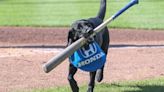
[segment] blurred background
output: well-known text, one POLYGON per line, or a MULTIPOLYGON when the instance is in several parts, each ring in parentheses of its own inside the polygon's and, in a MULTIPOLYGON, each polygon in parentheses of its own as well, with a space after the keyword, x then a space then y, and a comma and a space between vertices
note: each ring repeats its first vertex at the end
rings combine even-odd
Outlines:
MULTIPOLYGON (((68 27, 74 21, 78 19, 85 18, 94 17, 97 13, 99 9, 100 1, 101 0, 0 0, 0 26, 46 26, 61 27, 65 26, 68 27)), ((164 0, 140 0, 140 4, 133 7, 127 11, 129 13, 125 13, 120 16, 119 19, 117 19, 109 25, 112 28, 127 28, 148 29, 163 29, 164 19, 163 17, 164 13, 164 0)), ((131 0, 107 0, 108 3, 107 6, 106 18, 108 18, 115 13, 130 1, 131 0)))

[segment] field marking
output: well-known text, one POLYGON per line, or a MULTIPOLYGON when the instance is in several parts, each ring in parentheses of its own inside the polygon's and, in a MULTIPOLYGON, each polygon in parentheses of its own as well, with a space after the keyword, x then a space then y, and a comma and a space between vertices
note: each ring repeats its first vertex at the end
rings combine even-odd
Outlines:
MULTIPOLYGON (((59 53, 63 51, 65 49, 63 48, 40 48, 33 50, 34 52, 43 53, 59 53)), ((164 46, 157 46, 159 47, 156 46, 154 47, 109 47, 109 51, 111 49, 134 49, 141 48, 145 49, 150 48, 164 48, 164 46)))
MULTIPOLYGON (((16 49, 21 49, 22 51, 22 53, 18 54, 17 54, 10 52, 10 54, 2 54, 1 53, 0 58, 13 57, 18 57, 22 55, 26 55, 34 53, 33 54, 35 55, 37 53, 44 53, 44 54, 48 53, 46 54, 51 53, 56 54, 61 52, 65 49, 63 48, 13 48, 16 49), (33 52, 31 53, 27 53, 23 52, 23 49, 28 50, 33 52)), ((150 48, 164 48, 164 45, 148 45, 150 46, 144 45, 132 45, 134 46, 131 45, 127 46, 129 45, 120 46, 114 45, 116 46, 112 45, 111 46, 110 48, 109 46, 109 50, 112 49, 138 49, 136 48, 140 49, 139 48, 145 49, 150 48)), ((11 49, 10 47, 9 51, 11 49)))
POLYGON ((142 47, 134 46, 129 46, 125 47, 108 47, 111 49, 132 49, 143 48, 147 49, 145 48, 164 48, 164 46, 140 46, 142 47))
POLYGON ((64 48, 39 48, 32 51, 37 52, 50 53, 58 53, 64 50, 64 48))

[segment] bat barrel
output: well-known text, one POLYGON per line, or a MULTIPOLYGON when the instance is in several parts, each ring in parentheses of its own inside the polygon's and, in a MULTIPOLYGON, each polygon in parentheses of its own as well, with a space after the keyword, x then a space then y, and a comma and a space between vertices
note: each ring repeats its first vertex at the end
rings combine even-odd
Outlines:
POLYGON ((48 73, 49 72, 56 67, 61 63, 68 57, 72 55, 76 50, 85 44, 86 40, 85 38, 82 38, 73 43, 65 49, 60 53, 51 59, 46 63, 43 65, 43 69, 45 73, 48 73))

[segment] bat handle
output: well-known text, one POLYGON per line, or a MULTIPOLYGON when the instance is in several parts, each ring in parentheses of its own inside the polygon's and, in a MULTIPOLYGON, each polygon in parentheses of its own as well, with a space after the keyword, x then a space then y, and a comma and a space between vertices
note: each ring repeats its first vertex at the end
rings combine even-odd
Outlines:
POLYGON ((136 4, 138 4, 139 1, 137 0, 132 0, 124 7, 111 17, 109 18, 97 27, 94 29, 94 34, 90 35, 93 36, 95 35, 102 30, 106 25, 107 27, 107 23, 108 24, 111 22, 124 12, 131 7, 136 4))
POLYGON ((114 15, 112 17, 113 20, 116 18, 125 11, 132 6, 139 3, 139 0, 130 0, 132 1, 128 3, 130 4, 128 4, 123 8, 120 10, 114 15))

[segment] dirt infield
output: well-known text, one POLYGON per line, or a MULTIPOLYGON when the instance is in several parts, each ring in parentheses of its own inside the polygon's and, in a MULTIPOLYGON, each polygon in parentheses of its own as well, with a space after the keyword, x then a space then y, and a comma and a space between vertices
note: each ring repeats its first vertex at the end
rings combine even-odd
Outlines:
MULTIPOLYGON (((0 92, 9 92, 19 90, 27 90, 37 88, 51 87, 64 85, 68 85, 67 79, 68 67, 68 59, 59 66, 51 72, 47 74, 43 72, 42 67, 43 63, 47 62, 51 58, 56 54, 63 50, 62 48, 54 48, 57 47, 64 47, 66 44, 66 40, 68 28, 39 28, 21 27, 23 28, 15 27, 0 27, 0 67, 1 71, 0 76, 0 92)), ((140 30, 134 29, 136 30, 124 29, 110 29, 110 36, 111 40, 110 47, 108 57, 105 69, 105 73, 103 82, 107 82, 107 83, 115 81, 128 80, 138 80, 155 77, 164 76, 164 66, 163 62, 164 58, 164 31, 156 30, 150 31, 152 30, 140 30)), ((87 84, 88 79, 88 73, 79 70, 75 77, 80 84, 87 84)))

